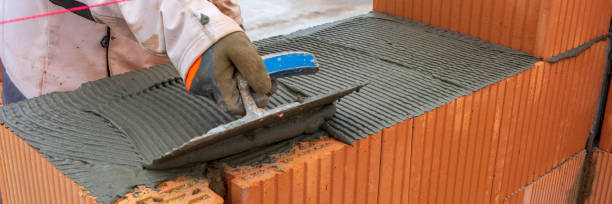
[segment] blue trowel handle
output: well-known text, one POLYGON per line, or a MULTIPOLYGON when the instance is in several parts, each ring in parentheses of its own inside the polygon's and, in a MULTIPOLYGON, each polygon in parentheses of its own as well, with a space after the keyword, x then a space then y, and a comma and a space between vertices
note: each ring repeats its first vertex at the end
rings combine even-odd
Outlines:
POLYGON ((292 52, 284 52, 267 55, 262 57, 264 63, 271 79, 301 75, 313 74, 319 71, 319 65, 314 55, 310 53, 298 51, 294 51, 292 52))

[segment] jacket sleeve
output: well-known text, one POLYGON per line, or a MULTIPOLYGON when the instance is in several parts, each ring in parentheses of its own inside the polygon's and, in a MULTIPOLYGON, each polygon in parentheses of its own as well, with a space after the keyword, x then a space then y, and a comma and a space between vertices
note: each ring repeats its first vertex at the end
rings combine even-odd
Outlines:
MULTIPOLYGON (((222 9, 230 15, 225 14, 212 3, 206 0, 132 0, 110 5, 91 8, 92 14, 96 21, 108 25, 111 29, 135 40, 146 49, 157 55, 167 55, 184 79, 188 70, 195 60, 210 47, 221 38, 233 32, 242 31, 238 23, 228 16, 240 17, 239 7, 228 0, 215 0, 221 5, 226 5, 222 9)), ((109 2, 113 0, 78 0, 89 5, 109 2)))
POLYGON ((231 0, 210 0, 222 13, 228 16, 234 20, 236 22, 241 25, 243 23, 243 19, 241 15, 241 10, 239 5, 235 3, 231 0))

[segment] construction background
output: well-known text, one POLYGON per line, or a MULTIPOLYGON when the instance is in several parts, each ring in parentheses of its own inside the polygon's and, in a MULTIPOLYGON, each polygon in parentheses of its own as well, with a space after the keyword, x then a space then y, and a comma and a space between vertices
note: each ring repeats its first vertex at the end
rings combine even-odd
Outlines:
MULTIPOLYGON (((380 130, 356 142, 351 146, 328 137, 298 143, 292 147, 291 154, 277 153, 276 162, 257 165, 232 167, 223 163, 218 165, 218 173, 223 175, 225 182, 201 180, 184 177, 162 183, 154 189, 136 186, 133 192, 114 203, 151 203, 155 202, 216 203, 502 203, 612 203, 612 94, 608 94, 609 86, 609 38, 612 1, 606 0, 374 0, 373 10, 436 26, 521 51, 542 59, 526 70, 429 111, 380 130), (219 195, 215 188, 225 188, 226 195, 219 195)), ((94 197, 56 168, 35 149, 5 127, 0 136, 0 185, 5 203, 95 203, 94 197)))

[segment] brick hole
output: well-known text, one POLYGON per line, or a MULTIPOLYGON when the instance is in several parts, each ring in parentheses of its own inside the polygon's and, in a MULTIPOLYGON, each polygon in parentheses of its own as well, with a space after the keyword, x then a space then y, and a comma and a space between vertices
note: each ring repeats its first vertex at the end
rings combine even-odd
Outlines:
POLYGON ((189 204, 193 204, 203 202, 208 199, 210 198, 210 196, 206 194, 205 195, 195 198, 189 201, 189 204))
POLYGON ((181 193, 181 195, 177 197, 164 202, 162 203, 165 204, 175 204, 182 203, 181 201, 185 199, 186 195, 184 192, 182 195, 181 193))
POLYGON ((162 183, 155 187, 161 191, 167 188, 168 188, 168 184, 169 183, 166 182, 162 183))
POLYGON ((171 196, 184 190, 193 186, 198 183, 195 181, 190 181, 190 182, 177 185, 178 186, 168 188, 160 192, 160 194, 162 197, 166 197, 171 196))

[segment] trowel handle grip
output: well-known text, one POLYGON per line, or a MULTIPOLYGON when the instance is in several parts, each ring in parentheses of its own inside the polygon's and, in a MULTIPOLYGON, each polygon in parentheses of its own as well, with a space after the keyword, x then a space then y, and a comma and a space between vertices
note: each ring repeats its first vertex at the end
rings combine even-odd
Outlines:
MULTIPOLYGON (((292 52, 284 52, 267 55, 262 57, 264 63, 271 79, 317 73, 319 70, 319 66, 317 61, 313 54, 299 51, 292 52)), ((241 98, 245 108, 246 115, 259 115, 263 114, 263 110, 256 105, 247 82, 241 74, 237 72, 236 77, 241 98)))
POLYGON ((240 73, 236 73, 236 78, 239 90, 244 107, 246 112, 246 116, 253 115, 259 115, 264 112, 262 108, 257 107, 256 103, 250 92, 250 88, 248 85, 248 83, 240 73))
POLYGON ((319 65, 317 60, 313 54, 307 52, 297 51, 292 51, 290 52, 282 52, 263 56, 262 59, 265 65, 269 75, 271 79, 301 75, 313 74, 319 72, 319 65))

